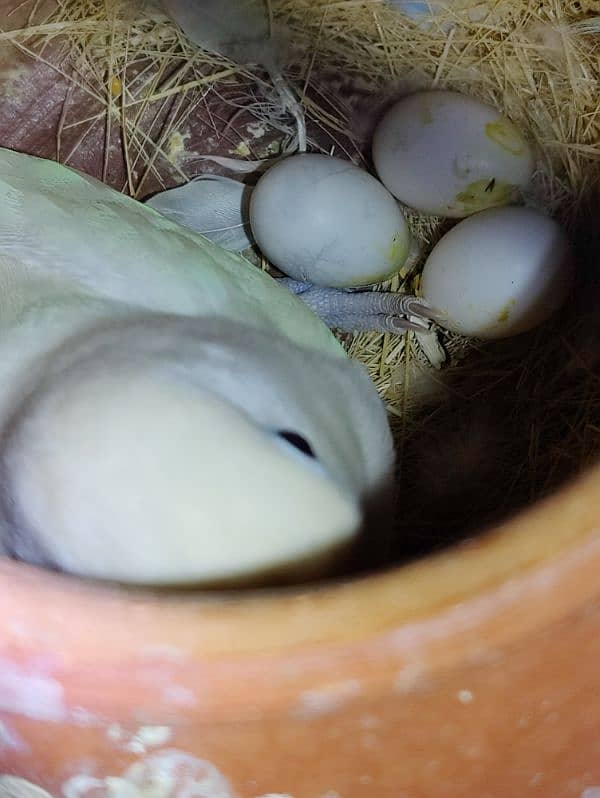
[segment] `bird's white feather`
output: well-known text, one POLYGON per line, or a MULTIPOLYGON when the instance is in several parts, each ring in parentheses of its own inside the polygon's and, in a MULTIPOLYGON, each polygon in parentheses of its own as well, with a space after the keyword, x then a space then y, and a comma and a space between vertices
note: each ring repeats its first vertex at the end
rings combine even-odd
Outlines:
POLYGON ((392 443, 383 406, 363 369, 348 359, 328 329, 299 300, 247 262, 148 208, 71 169, 0 149, 0 482, 0 547, 15 557, 88 576, 142 583, 196 583, 250 579, 272 571, 310 569, 348 543, 359 528, 361 504, 388 479, 392 463, 392 443), (277 432, 288 430, 307 438, 317 463, 290 452, 277 432))

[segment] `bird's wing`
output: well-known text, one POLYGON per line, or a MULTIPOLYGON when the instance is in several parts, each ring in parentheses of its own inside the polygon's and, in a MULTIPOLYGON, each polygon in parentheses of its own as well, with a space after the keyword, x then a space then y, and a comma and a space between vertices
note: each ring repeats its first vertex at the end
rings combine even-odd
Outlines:
MULTIPOLYGON (((195 316, 217 315, 281 334, 302 346, 344 356, 343 350, 330 331, 303 303, 241 257, 225 250, 138 202, 81 173, 54 162, 0 148, 0 292, 12 291, 11 300, 20 293, 23 303, 27 298, 26 284, 41 286, 48 292, 82 294, 95 299, 124 303, 138 309, 195 316)), ((0 312, 7 303, 0 298, 0 312)))

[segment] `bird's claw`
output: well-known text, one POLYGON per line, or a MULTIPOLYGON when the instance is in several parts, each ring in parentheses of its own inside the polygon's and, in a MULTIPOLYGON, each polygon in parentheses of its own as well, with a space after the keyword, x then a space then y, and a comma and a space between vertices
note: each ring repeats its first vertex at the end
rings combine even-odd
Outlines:
POLYGON ((384 324, 387 331, 394 332, 400 334, 407 331, 412 331, 424 333, 430 332, 431 328, 430 324, 426 319, 415 316, 411 317, 410 316, 390 315, 385 317, 384 324))
POLYGON ((401 312, 397 315, 389 317, 389 323, 393 325, 396 324, 399 329, 403 330, 410 329, 421 332, 431 330, 431 323, 442 323, 445 317, 443 313, 429 304, 426 300, 412 295, 393 295, 398 297, 401 312))
POLYGON ((331 327, 347 332, 356 332, 360 331, 401 333, 408 330, 424 333, 430 331, 431 323, 441 320, 442 314, 419 297, 399 293, 345 290, 318 287, 284 278, 279 282, 302 300, 331 327))

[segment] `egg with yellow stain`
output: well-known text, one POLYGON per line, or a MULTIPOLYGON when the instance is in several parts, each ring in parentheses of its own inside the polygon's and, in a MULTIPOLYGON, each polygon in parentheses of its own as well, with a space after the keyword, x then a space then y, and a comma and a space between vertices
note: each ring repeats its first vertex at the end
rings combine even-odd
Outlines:
POLYGON ((410 235, 407 223, 395 199, 376 178, 348 161, 335 157, 310 153, 304 153, 287 157, 270 168, 259 180, 252 193, 250 204, 250 222, 254 238, 266 258, 283 272, 298 281, 339 288, 367 285, 383 281, 398 273, 408 257, 410 246, 410 235))
POLYGON ((443 325, 451 331, 468 336, 486 339, 504 338, 527 331, 549 318, 565 301, 570 291, 573 275, 573 260, 571 248, 565 232, 554 220, 531 208, 505 207, 486 210, 460 222, 437 243, 427 260, 421 278, 420 290, 423 297, 444 315, 443 325))
POLYGON ((472 97, 449 91, 421 91, 403 98, 387 112, 376 128, 372 146, 373 160, 378 176, 394 196, 407 205, 425 214, 461 218, 488 208, 509 204, 529 185, 534 167, 533 150, 517 126, 493 108, 472 97))

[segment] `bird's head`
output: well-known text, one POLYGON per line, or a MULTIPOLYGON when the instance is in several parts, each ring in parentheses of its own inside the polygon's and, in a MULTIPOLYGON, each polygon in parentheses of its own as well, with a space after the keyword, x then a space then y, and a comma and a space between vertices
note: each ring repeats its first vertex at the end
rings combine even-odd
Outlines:
POLYGON ((2 512, 8 548, 16 557, 88 577, 146 584, 203 584, 252 581, 266 574, 311 572, 350 544, 361 525, 364 504, 387 483, 392 465, 392 444, 384 408, 363 368, 349 360, 306 350, 266 333, 219 319, 150 315, 92 329, 45 360, 1 436, 0 464, 3 489, 2 512))

